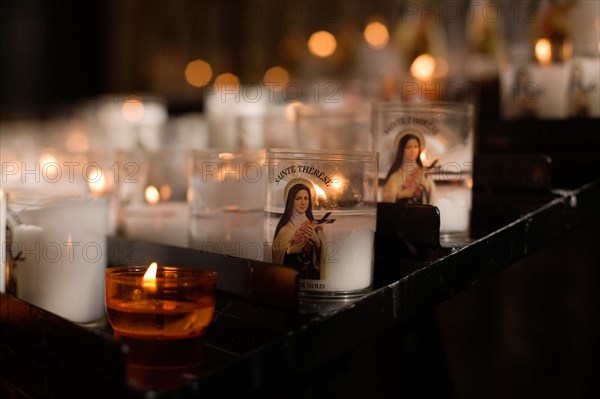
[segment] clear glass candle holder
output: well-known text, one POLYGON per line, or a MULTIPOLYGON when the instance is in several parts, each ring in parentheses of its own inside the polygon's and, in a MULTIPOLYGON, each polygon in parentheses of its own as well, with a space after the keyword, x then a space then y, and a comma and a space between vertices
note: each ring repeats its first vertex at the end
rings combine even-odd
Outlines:
POLYGON ((214 149, 193 151, 189 179, 189 192, 188 201, 192 215, 190 223, 190 244, 192 248, 250 259, 261 260, 263 256, 264 240, 263 242, 264 208, 265 201, 264 150, 231 152, 214 149))
POLYGON ((295 124, 296 137, 300 148, 315 148, 341 150, 373 151, 373 138, 369 128, 370 114, 368 105, 342 106, 333 108, 320 105, 302 105, 296 107, 295 124))
POLYGON ((360 296, 371 289, 374 252, 374 236, 376 220, 377 168, 377 153, 371 152, 332 150, 302 150, 268 149, 266 167, 268 171, 265 229, 270 248, 265 253, 265 260, 294 267, 299 273, 299 292, 301 296, 319 298, 335 298, 360 296))
POLYGON ((472 104, 442 102, 420 103, 384 102, 375 104, 373 108, 372 127, 380 154, 379 173, 381 190, 380 195, 380 202, 434 205, 439 208, 441 225, 440 232, 446 235, 469 235, 472 194, 472 176, 474 136, 473 127, 474 112, 472 104))
POLYGON ((132 239, 148 241, 183 247, 189 246, 188 237, 188 229, 189 211, 186 198, 187 192, 187 182, 188 150, 170 149, 157 151, 119 151, 113 172, 117 188, 115 192, 115 200, 117 204, 119 234, 132 239))

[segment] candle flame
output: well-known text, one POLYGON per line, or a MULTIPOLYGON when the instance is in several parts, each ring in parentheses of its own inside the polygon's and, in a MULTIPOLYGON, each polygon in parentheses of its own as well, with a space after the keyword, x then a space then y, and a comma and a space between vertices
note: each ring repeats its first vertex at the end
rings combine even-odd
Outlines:
POLYGON ((421 152, 419 157, 420 157, 421 162, 425 164, 426 163, 426 159, 427 159, 425 151, 423 151, 421 152))
POLYGON ((321 199, 326 200, 327 198, 325 191, 320 187, 317 185, 313 185, 315 189, 317 199, 321 199))
POLYGON ((140 122, 144 115, 144 106, 142 101, 140 97, 133 95, 129 95, 126 99, 123 104, 121 110, 122 115, 124 119, 131 123, 135 123, 140 122))
POLYGON ((40 157, 40 162, 39 162, 42 169, 47 167, 51 164, 55 164, 57 163, 57 159, 55 156, 48 152, 44 152, 40 157))
POLYGON ((89 189, 92 194, 100 194, 104 192, 106 185, 105 177, 100 173, 102 172, 97 172, 97 174, 95 178, 94 179, 90 179, 88 182, 89 189))
POLYGON ((149 204, 153 205, 159 202, 160 198, 160 194, 158 190, 155 186, 149 185, 145 190, 145 196, 146 200, 149 204))
POLYGON ((155 288, 156 286, 156 282, 157 264, 158 263, 154 262, 149 265, 149 266, 143 277, 143 282, 142 284, 144 288, 155 288))
POLYGON ((343 179, 339 178, 335 180, 333 180, 331 185, 334 189, 339 191, 339 190, 343 189, 344 185, 343 179))
POLYGON ((551 62, 552 56, 552 50, 550 41, 545 38, 541 38, 543 39, 538 39, 535 45, 535 54, 536 58, 540 64, 547 64, 551 62))

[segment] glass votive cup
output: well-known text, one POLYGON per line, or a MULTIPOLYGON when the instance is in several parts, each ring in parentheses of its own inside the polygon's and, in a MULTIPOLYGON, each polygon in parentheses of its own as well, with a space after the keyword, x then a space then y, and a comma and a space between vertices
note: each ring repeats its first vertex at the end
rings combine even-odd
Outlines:
POLYGON ((144 266, 122 266, 108 268, 105 273, 106 287, 106 309, 107 317, 116 338, 126 343, 130 348, 128 364, 151 367, 182 367, 200 363, 202 358, 203 336, 212 319, 215 307, 217 272, 188 267, 157 266, 155 280, 145 277, 148 267, 144 266))
POLYGON ((117 189, 115 194, 118 210, 118 228, 119 234, 131 239, 142 240, 183 247, 188 247, 188 225, 189 211, 186 200, 187 190, 187 168, 188 154, 187 150, 171 149, 156 151, 118 151, 117 156, 117 161, 115 165, 115 179, 117 183, 117 189))
POLYGON ((470 218, 472 198, 472 176, 474 136, 473 127, 474 113, 472 104, 444 102, 418 103, 384 102, 373 105, 372 127, 380 154, 379 170, 381 202, 434 205, 440 209, 440 232, 447 236, 464 236, 469 234, 470 218))
POLYGON ((265 261, 294 267, 299 273, 299 295, 305 298, 343 298, 358 297, 371 290, 374 254, 374 235, 376 226, 377 182, 377 153, 369 152, 334 150, 306 150, 268 149, 266 163, 268 171, 267 200, 265 210, 265 230, 270 249, 265 252, 265 261))
POLYGON ((374 141, 369 127, 370 115, 370 108, 366 105, 328 107, 321 104, 315 105, 304 104, 295 108, 296 112, 295 119, 295 127, 296 139, 300 148, 368 151, 372 151, 374 141))
POLYGON ((191 212, 190 229, 190 247, 196 249, 256 260, 262 260, 264 243, 263 236, 265 195, 264 150, 232 152, 214 149, 193 151, 189 179, 189 191, 188 200, 191 212))

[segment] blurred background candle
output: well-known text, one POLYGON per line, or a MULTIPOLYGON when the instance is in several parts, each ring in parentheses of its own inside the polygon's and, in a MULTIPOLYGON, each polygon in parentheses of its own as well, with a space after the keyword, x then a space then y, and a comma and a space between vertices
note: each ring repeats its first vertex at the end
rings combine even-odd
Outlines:
POLYGON ((178 246, 187 247, 189 242, 188 237, 189 212, 186 200, 187 181, 186 183, 188 153, 179 149, 167 149, 158 151, 121 151, 117 153, 116 164, 117 188, 115 195, 119 210, 119 233, 129 238, 149 241, 178 246))
POLYGON ((368 104, 328 106, 321 104, 304 104, 296 107, 295 131, 299 148, 356 150, 361 151, 368 151, 373 149, 373 138, 369 129, 370 113, 368 104))
POLYGON ((433 205, 440 209, 441 233, 457 235, 468 235, 470 222, 473 152, 473 122, 474 113, 472 104, 463 103, 435 102, 419 104, 409 104, 398 102, 380 102, 373 107, 372 126, 380 153, 380 175, 381 186, 380 201, 385 202, 400 202, 433 205), (418 154, 414 160, 409 160, 406 153, 409 142, 404 138, 411 138, 418 146, 418 154), (411 196, 406 196, 404 191, 416 185, 420 188, 411 196), (389 198, 390 193, 394 194, 395 198, 389 198))
POLYGON ((128 205, 122 210, 121 219, 121 233, 128 238, 150 241, 164 244, 184 247, 188 247, 188 234, 189 210, 186 201, 170 201, 160 202, 161 195, 158 189, 153 186, 148 186, 145 191, 146 199, 146 203, 135 203, 128 205))
POLYGON ((564 53, 563 49, 568 43, 563 44, 559 47, 547 38, 541 38, 536 41, 534 48, 535 57, 537 62, 530 66, 531 79, 537 92, 537 97, 535 103, 535 113, 538 118, 543 119, 565 119, 568 115, 568 81, 569 67, 566 61, 570 56, 563 55, 564 53), (560 51, 560 55, 556 54, 560 51))
POLYGON ((264 151, 247 151, 229 152, 216 150, 194 151, 189 178, 190 193, 188 199, 191 212, 190 237, 190 247, 240 257, 262 260, 264 243, 263 230, 265 195, 264 151))

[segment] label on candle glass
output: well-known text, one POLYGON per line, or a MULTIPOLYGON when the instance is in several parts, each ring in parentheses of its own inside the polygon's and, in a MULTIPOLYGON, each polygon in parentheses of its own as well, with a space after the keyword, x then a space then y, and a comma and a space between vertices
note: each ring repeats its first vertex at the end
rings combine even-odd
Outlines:
MULTIPOLYGON (((370 287, 372 280, 373 246, 375 226, 375 204, 365 192, 364 173, 359 164, 349 166, 340 161, 307 159, 288 162, 273 162, 269 171, 269 201, 267 207, 266 230, 272 247, 266 259, 274 263, 291 266, 299 272, 299 290, 307 294, 324 295, 347 294, 364 291, 370 287)), ((372 172, 370 182, 376 179, 376 172, 372 172)))

